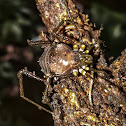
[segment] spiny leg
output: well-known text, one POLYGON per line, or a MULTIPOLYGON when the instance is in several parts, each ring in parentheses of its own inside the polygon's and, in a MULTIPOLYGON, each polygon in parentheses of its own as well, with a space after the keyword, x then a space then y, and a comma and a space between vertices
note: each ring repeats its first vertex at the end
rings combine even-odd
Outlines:
POLYGON ((48 95, 49 90, 52 90, 52 88, 50 84, 51 82, 51 77, 47 77, 45 83, 45 87, 46 85, 45 90, 43 93, 42 102, 43 104, 47 104, 53 111, 53 109, 50 103, 49 102, 49 98, 47 97, 48 95))
POLYGON ((40 40, 38 41, 34 41, 27 39, 27 41, 28 45, 32 46, 35 45, 36 46, 41 45, 44 46, 42 45, 46 46, 52 44, 48 41, 44 41, 40 40))
POLYGON ((76 45, 74 44, 80 45, 80 43, 76 41, 74 41, 70 38, 60 34, 59 32, 59 34, 55 34, 58 39, 60 40, 61 39, 66 40, 64 41, 68 44, 76 45))
POLYGON ((64 23, 70 22, 66 20, 62 20, 59 24, 53 31, 53 35, 52 35, 54 39, 56 37, 60 42, 61 40, 59 39, 61 39, 65 40, 67 44, 78 44, 76 43, 78 42, 74 41, 68 37, 64 36, 65 35, 58 33, 58 34, 55 32, 60 31, 62 25, 63 27, 64 23))
POLYGON ((50 45, 51 44, 51 40, 50 40, 49 36, 42 31, 41 32, 39 36, 42 40, 36 41, 31 41, 33 40, 29 41, 31 40, 27 40, 27 42, 30 46, 34 45, 39 46, 37 45, 42 45, 42 49, 43 48, 46 46, 50 45))
MULTIPOLYGON (((67 23, 71 23, 71 21, 67 20, 62 20, 58 25, 55 29, 54 27, 53 34, 55 35, 58 30, 59 32, 62 28, 60 27, 67 24, 67 23)), ((73 24, 73 26, 74 26, 74 25, 73 24)))
POLYGON ((45 80, 39 77, 38 77, 33 73, 28 71, 26 67, 25 69, 20 70, 17 75, 19 80, 20 88, 20 97, 21 97, 25 100, 29 102, 38 107, 38 108, 43 110, 53 115, 53 114, 54 113, 49 110, 45 108, 31 100, 24 96, 23 82, 23 74, 31 78, 33 78, 37 80, 45 83, 45 80))

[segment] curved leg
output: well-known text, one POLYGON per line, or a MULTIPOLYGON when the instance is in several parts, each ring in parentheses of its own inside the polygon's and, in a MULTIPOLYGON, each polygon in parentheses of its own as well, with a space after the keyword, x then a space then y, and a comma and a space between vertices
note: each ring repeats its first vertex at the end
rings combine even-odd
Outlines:
MULTIPOLYGON (((90 82, 89 91, 89 99, 90 105, 93 105, 91 96, 92 88, 94 82, 98 84, 100 83, 95 79, 94 78, 93 74, 94 76, 94 72, 103 72, 104 74, 104 76, 105 74, 107 78, 108 76, 108 74, 104 71, 100 70, 96 70, 92 68, 90 68, 89 71, 91 71, 91 74, 90 74, 86 72, 86 76, 90 78, 90 82)), ((105 88, 103 89, 105 89, 109 92, 107 88, 103 85, 101 86, 105 88)), ((101 78, 106 80, 107 79, 101 76, 98 77, 102 77, 101 78)))
POLYGON ((94 74, 92 70, 91 73, 91 74, 90 74, 86 72, 85 75, 81 75, 84 76, 91 78, 90 79, 90 80, 86 78, 85 79, 89 81, 89 86, 88 97, 90 105, 93 106, 91 92, 92 94, 92 87, 94 83, 94 77, 93 73, 94 74))
POLYGON ((65 22, 69 22, 64 20, 62 21, 61 22, 58 26, 58 27, 53 30, 53 37, 56 37, 59 41, 64 42, 65 40, 65 43, 70 44, 75 44, 80 45, 80 43, 75 40, 74 41, 70 38, 64 35, 59 33, 58 34, 56 33, 59 29, 61 25, 62 26, 64 23, 65 22))
POLYGON ((31 78, 33 78, 39 81, 46 83, 46 80, 36 76, 35 73, 29 72, 27 69, 27 68, 20 70, 17 75, 19 80, 20 88, 20 97, 21 97, 25 100, 29 102, 38 107, 38 108, 43 110, 53 115, 53 112, 49 110, 48 110, 40 105, 31 100, 24 96, 23 82, 23 75, 22 77, 23 74, 31 78))
MULTIPOLYGON (((93 79, 92 79, 90 80, 89 93, 89 99, 90 105, 93 105, 92 100, 91 94, 92 90, 93 83, 93 79)), ((93 78, 93 71, 91 71, 91 77, 93 78)))

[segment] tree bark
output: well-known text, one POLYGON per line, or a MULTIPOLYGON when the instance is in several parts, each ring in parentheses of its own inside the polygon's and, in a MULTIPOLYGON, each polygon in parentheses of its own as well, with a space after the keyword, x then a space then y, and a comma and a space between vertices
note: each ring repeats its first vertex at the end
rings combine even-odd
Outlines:
POLYGON ((94 125, 103 126, 122 126, 126 125, 126 117, 125 119, 126 113, 126 50, 123 51, 121 56, 119 57, 110 65, 107 63, 100 45, 104 43, 99 39, 102 28, 100 30, 96 30, 96 26, 89 23, 88 15, 84 15, 81 10, 77 9, 75 5, 72 0, 37 0, 37 7, 40 12, 42 19, 48 30, 50 36, 56 35, 65 36, 65 39, 57 36, 51 38, 52 42, 53 41, 58 38, 61 42, 68 43, 70 40, 76 43, 80 37, 86 40, 83 42, 86 46, 87 50, 91 50, 90 54, 93 58, 93 66, 89 69, 83 77, 82 75, 74 76, 69 75, 66 77, 61 77, 58 81, 53 84, 53 93, 49 96, 51 100, 51 104, 54 109, 53 113, 54 113, 53 117, 55 126, 96 126, 94 125), (77 28, 80 35, 79 37, 76 28, 73 32, 72 38, 69 30, 66 34, 63 30, 66 24, 74 24, 77 28), (62 23, 60 22, 65 21, 62 23))

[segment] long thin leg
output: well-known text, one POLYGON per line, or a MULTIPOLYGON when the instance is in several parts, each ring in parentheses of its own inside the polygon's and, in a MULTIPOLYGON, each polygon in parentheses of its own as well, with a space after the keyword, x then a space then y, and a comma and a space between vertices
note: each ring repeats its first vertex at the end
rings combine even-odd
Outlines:
POLYGON ((45 86, 45 91, 43 92, 42 103, 45 104, 47 104, 53 111, 53 109, 50 103, 49 102, 49 98, 47 97, 49 92, 52 91, 52 88, 50 84, 51 83, 51 79, 52 78, 48 77, 47 76, 45 84, 46 88, 45 86))
POLYGON ((47 94, 48 96, 48 91, 50 84, 51 79, 49 77, 45 80, 48 80, 46 82, 46 86, 45 90, 43 94, 43 97, 42 100, 43 98, 42 103, 46 104, 48 101, 47 94))
POLYGON ((45 80, 39 77, 38 77, 33 73, 28 71, 26 67, 25 69, 20 70, 17 75, 19 80, 20 88, 20 97, 21 97, 27 101, 38 107, 38 108, 43 110, 53 115, 53 114, 54 113, 49 110, 45 108, 31 100, 24 96, 23 82, 23 75, 22 77, 23 74, 31 78, 33 78, 39 81, 44 82, 45 82, 45 80))
POLYGON ((52 44, 48 41, 44 41, 40 40, 38 41, 34 41, 27 39, 27 41, 28 45, 33 46, 34 45, 39 46, 37 45, 42 45, 43 49, 45 46, 52 44))

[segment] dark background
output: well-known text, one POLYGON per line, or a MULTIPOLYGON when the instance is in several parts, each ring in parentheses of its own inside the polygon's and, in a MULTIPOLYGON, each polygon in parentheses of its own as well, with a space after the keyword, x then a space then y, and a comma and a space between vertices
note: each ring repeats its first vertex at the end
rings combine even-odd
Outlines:
MULTIPOLYGON (((39 63, 38 65, 37 61, 44 50, 39 47, 32 47, 28 46, 26 40, 28 39, 37 40, 39 32, 43 29, 45 33, 47 30, 42 22, 34 0, 0 0, 0 126, 53 126, 53 121, 51 115, 41 110, 41 111, 37 108, 31 104, 24 100, 19 97, 19 83, 17 77, 17 72, 21 69, 27 66, 29 71, 36 71, 36 75, 43 76, 40 70, 39 63)), ((121 52, 126 46, 126 4, 125 0, 121 0, 117 1, 113 0, 80 0, 76 0, 76 4, 78 7, 83 9, 85 14, 89 14, 90 21, 93 23, 96 23, 97 28, 99 29, 101 25, 105 28, 102 32, 101 39, 105 41, 105 45, 107 46, 104 50, 106 58, 109 58, 110 56, 114 56, 114 59, 119 56, 121 52)), ((44 84, 41 83, 29 78, 25 77, 24 80, 25 95, 35 101, 41 104, 41 100, 42 92, 44 89, 44 84)), ((49 106, 44 106, 47 108, 49 106)))

